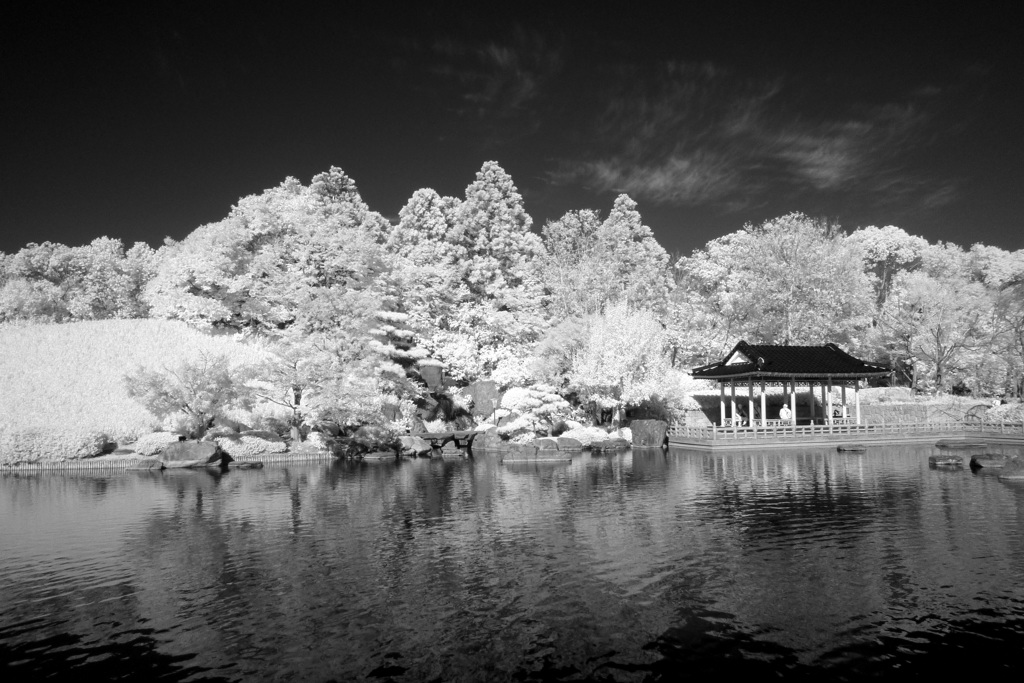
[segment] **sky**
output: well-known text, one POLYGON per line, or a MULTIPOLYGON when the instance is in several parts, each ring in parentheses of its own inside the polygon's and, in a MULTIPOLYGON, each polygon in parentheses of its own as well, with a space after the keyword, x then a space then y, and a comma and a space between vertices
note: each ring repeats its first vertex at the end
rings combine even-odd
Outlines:
POLYGON ((415 189, 426 187, 460 198, 485 160, 495 160, 513 177, 537 229, 571 209, 609 210, 617 194, 628 193, 666 250, 687 255, 713 238, 793 211, 837 221, 845 228, 892 225, 933 240, 1024 249, 1024 45, 1012 4, 873 3, 677 3, 671 11, 656 5, 516 2, 483 12, 478 4, 282 3, 45 3, 8 0, 0 13, 0 251, 10 253, 33 241, 82 245, 101 235, 156 245, 225 217, 239 198, 275 186, 291 175, 307 184, 315 174, 337 165, 353 178, 370 207, 393 220, 415 189))

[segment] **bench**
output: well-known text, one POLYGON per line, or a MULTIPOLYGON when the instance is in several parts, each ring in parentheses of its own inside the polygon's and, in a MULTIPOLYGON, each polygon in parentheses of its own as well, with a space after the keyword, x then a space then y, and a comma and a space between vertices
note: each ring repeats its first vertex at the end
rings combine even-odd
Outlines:
POLYGON ((785 420, 781 419, 768 419, 764 422, 766 427, 773 427, 792 426, 792 419, 785 420))

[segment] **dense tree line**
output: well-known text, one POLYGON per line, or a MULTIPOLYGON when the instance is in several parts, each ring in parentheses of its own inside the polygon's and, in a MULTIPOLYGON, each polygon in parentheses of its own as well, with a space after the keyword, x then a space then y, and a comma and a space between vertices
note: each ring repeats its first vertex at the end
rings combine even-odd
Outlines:
POLYGON ((496 162, 486 162, 461 198, 441 196, 430 188, 415 191, 393 225, 365 204, 352 180, 337 167, 316 176, 308 186, 293 178, 260 194, 242 198, 225 219, 200 227, 180 242, 169 240, 157 250, 102 237, 83 247, 33 243, 12 255, 0 254, 0 320, 64 321, 147 316, 178 319, 199 327, 224 328, 272 339, 276 360, 257 373, 262 398, 289 408, 296 427, 312 420, 367 421, 403 415, 425 390, 416 377, 424 364, 442 364, 448 377, 463 384, 487 377, 545 407, 586 403, 614 409, 647 401, 680 402, 687 389, 686 368, 719 359, 739 338, 755 343, 818 344, 834 340, 856 354, 895 365, 898 381, 922 390, 970 390, 978 394, 1021 394, 1024 363, 1024 251, 929 242, 893 226, 851 230, 797 213, 746 226, 672 262, 627 194, 617 197, 606 216, 593 209, 572 211, 536 230, 511 177, 496 162))

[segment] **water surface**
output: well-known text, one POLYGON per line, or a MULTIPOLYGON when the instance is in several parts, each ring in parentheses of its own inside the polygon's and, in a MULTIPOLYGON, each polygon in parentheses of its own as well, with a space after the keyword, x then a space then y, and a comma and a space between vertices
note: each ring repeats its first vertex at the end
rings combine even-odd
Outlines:
POLYGON ((991 679, 1019 677, 1024 625, 1024 487, 1002 483, 993 474, 929 469, 926 458, 937 449, 903 446, 847 454, 823 450, 712 455, 676 449, 579 458, 566 464, 499 464, 492 458, 269 466, 261 471, 135 473, 25 473, 0 475, 0 677, 9 680, 326 680, 698 680, 737 674, 853 680, 961 671, 991 679))

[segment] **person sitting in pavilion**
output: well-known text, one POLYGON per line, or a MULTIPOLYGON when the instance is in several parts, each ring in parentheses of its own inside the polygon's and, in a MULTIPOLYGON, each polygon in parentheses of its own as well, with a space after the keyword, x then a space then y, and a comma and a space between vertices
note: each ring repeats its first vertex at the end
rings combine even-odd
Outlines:
POLYGON ((792 419, 792 412, 788 406, 784 404, 779 412, 779 419, 785 422, 790 422, 792 419))

